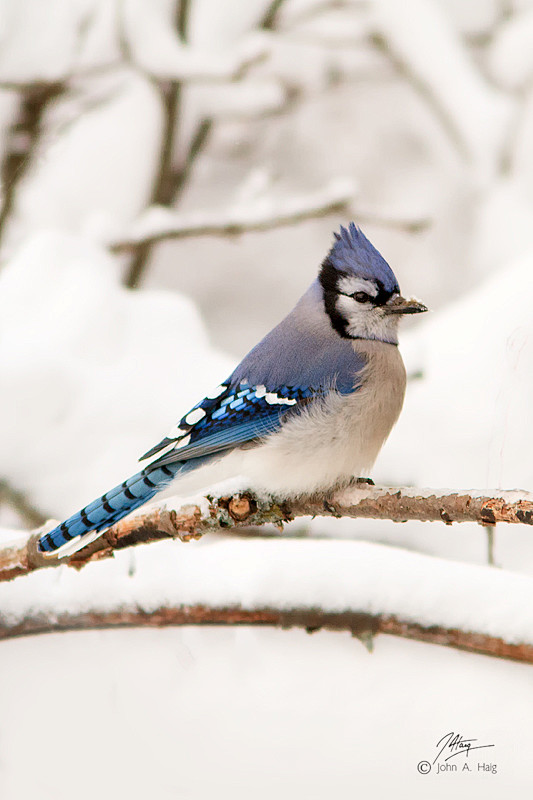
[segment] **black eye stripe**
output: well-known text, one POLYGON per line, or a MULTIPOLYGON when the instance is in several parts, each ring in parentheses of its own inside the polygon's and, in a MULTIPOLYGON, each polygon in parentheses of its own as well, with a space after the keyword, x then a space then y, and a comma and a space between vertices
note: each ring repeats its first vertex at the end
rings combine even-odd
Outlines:
MULTIPOLYGON (((339 290, 339 281, 344 278, 354 277, 347 272, 336 268, 327 257, 323 263, 319 275, 319 282, 323 290, 324 306, 332 327, 341 337, 350 339, 354 338, 347 330, 348 322, 344 314, 340 313, 337 303, 340 296, 353 297, 353 293, 348 294, 339 290)), ((389 290, 385 289, 382 281, 378 278, 374 278, 373 282, 377 290, 377 295, 371 299, 371 307, 381 306, 385 305, 393 294, 400 293, 397 284, 389 290)))
POLYGON ((343 296, 349 297, 362 304, 370 302, 373 306, 381 306, 387 304, 393 293, 385 291, 383 287, 379 287, 377 295, 373 296, 363 291, 359 291, 354 293, 338 292, 337 293, 343 296), (365 297, 358 298, 359 295, 365 297))
POLYGON ((348 297, 355 300, 360 303, 366 303, 370 302, 374 303, 376 298, 368 293, 361 290, 351 293, 338 291, 337 294, 348 297))

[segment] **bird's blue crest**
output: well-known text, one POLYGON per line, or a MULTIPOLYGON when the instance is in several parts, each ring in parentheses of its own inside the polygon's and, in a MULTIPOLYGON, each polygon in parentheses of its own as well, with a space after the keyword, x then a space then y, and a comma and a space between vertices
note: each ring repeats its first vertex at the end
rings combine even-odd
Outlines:
POLYGON ((341 226, 340 233, 334 233, 335 241, 328 255, 328 259, 333 266, 340 271, 366 279, 372 279, 380 281, 385 291, 390 293, 399 292, 398 282, 391 268, 381 255, 355 224, 351 222, 348 228, 341 226))

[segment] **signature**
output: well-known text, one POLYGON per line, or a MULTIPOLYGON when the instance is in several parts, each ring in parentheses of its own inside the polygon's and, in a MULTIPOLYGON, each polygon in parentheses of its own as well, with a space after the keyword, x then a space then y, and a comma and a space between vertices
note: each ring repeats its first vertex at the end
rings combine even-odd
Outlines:
POLYGON ((437 742, 436 747, 440 748, 433 762, 433 764, 444 754, 444 760, 447 761, 461 754, 469 755, 470 751, 491 747, 494 747, 494 744, 473 745, 473 743, 479 741, 476 738, 466 739, 460 733, 450 732, 446 734, 437 742))

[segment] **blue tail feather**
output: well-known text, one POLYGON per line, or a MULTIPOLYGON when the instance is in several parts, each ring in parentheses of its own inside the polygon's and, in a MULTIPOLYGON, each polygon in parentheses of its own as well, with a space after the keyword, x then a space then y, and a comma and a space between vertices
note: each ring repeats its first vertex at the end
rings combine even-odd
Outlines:
POLYGON ((99 531, 107 528, 142 505, 146 503, 157 493, 162 490, 180 473, 188 472, 191 468, 196 468, 203 459, 196 459, 186 462, 179 462, 158 466, 157 462, 145 468, 86 506, 39 539, 39 550, 43 552, 53 552, 73 539, 91 531, 99 531))

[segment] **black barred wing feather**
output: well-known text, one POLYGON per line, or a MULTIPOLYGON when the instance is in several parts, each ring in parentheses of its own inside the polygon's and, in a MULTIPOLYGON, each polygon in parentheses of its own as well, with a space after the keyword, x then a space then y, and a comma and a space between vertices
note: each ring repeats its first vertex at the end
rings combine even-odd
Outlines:
POLYGON ((264 385, 251 386, 245 382, 234 385, 223 384, 207 396, 186 415, 180 421, 159 444, 146 453, 141 460, 154 456, 158 456, 154 462, 160 465, 197 458, 233 448, 275 432, 280 426, 284 415, 313 397, 322 394, 309 387, 296 387, 282 386, 275 391, 268 391, 264 385))

